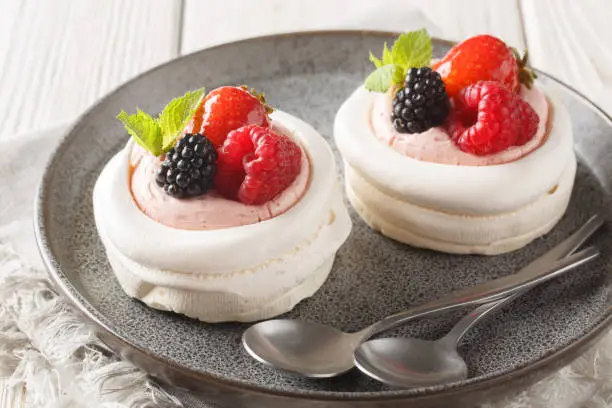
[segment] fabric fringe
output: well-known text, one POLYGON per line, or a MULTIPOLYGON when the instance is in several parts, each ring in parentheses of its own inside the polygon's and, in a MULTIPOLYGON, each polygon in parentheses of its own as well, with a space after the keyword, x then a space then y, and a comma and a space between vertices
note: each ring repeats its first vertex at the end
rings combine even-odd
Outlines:
POLYGON ((54 293, 44 273, 31 268, 13 251, 6 245, 0 244, 0 377, 10 377, 10 383, 15 386, 26 385, 29 406, 45 408, 80 408, 84 407, 109 408, 169 408, 184 407, 181 403, 150 380, 144 372, 127 362, 119 360, 97 339, 91 327, 81 321, 78 316, 63 299, 54 293))

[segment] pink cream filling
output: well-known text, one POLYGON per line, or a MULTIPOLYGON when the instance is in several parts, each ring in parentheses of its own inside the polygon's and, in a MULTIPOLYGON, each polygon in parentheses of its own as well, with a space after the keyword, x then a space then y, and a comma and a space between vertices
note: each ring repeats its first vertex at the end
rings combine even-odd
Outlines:
POLYGON ((159 163, 159 159, 151 155, 135 143, 130 156, 131 179, 130 179, 132 196, 142 212, 152 219, 169 227, 191 230, 212 230, 252 224, 272 218, 281 214, 289 209, 299 201, 307 189, 310 175, 310 163, 306 153, 302 151, 301 171, 292 184, 272 200, 262 205, 249 205, 224 198, 217 191, 212 190, 201 196, 187 199, 176 199, 167 195, 155 182, 155 173, 159 163))
POLYGON ((372 108, 371 119, 371 125, 374 133, 379 140, 388 145, 401 154, 418 160, 446 164, 473 166, 481 166, 507 163, 517 160, 535 150, 542 144, 547 134, 546 127, 548 116, 548 102, 546 96, 535 86, 529 89, 522 85, 519 95, 533 108, 540 118, 538 129, 536 135, 524 145, 511 147, 505 150, 491 155, 479 156, 464 152, 452 141, 443 127, 436 127, 422 133, 414 134, 408 134, 398 133, 394 128, 390 120, 392 105, 392 97, 390 93, 381 94, 377 96, 372 108))

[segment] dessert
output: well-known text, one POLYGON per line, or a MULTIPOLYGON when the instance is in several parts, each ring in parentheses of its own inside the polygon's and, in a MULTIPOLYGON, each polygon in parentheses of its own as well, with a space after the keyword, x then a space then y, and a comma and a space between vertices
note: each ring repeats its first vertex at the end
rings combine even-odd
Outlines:
POLYGON ((95 185, 93 199, 96 226, 117 279, 127 294, 156 309, 176 312, 208 322, 260 320, 289 311, 301 300, 314 294, 328 277, 337 251, 349 235, 351 223, 335 175, 336 171, 332 153, 324 139, 308 124, 284 112, 271 110, 261 96, 243 87, 221 87, 207 94, 202 90, 191 92, 170 102, 156 119, 139 110, 131 116, 122 111, 118 117, 132 137, 121 151, 106 164, 95 185))
POLYGON ((526 67, 527 57, 522 58, 499 39, 488 35, 475 36, 455 46, 439 61, 431 61, 431 41, 425 29, 401 35, 391 48, 384 45, 382 59, 369 55, 377 68, 344 103, 336 115, 333 134, 344 161, 346 192, 353 207, 366 223, 386 236, 411 245, 451 253, 498 254, 518 249, 552 229, 565 212, 572 190, 576 168, 571 125, 566 109, 553 93, 526 67))

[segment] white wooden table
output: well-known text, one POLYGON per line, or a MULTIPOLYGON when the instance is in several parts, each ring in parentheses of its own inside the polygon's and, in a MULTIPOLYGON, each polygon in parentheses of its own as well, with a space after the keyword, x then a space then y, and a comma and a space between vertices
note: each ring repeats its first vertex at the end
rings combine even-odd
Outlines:
MULTIPOLYGON (((186 53, 235 39, 288 31, 337 28, 355 28, 401 30, 418 18, 435 28, 432 33, 455 40, 479 33, 491 33, 520 49, 528 47, 533 65, 574 86, 612 114, 612 2, 605 0, 410 0, 365 1, 357 0, 261 0, 254 2, 243 0, 54 0, 0 0, 0 141, 16 137, 19 133, 35 131, 71 121, 101 96, 142 71, 186 53)), ((22 390, 10 390, 0 381, 0 408, 22 407, 22 390)))

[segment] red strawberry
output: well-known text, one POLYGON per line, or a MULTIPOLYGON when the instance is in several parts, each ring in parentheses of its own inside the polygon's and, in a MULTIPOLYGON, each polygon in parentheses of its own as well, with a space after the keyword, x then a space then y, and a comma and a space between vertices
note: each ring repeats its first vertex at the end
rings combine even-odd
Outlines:
POLYGON ((240 128, 229 133, 223 145, 218 151, 217 174, 215 180, 215 186, 220 193, 229 198, 237 199, 246 204, 253 205, 260 205, 269 201, 289 186, 299 174, 301 169, 301 148, 287 136, 275 132, 268 127, 250 125, 240 128))
POLYGON ((446 127, 452 139, 458 146, 463 151, 477 155, 486 155, 501 151, 511 146, 522 145, 529 141, 537 132, 539 121, 539 117, 529 104, 522 100, 519 95, 510 91, 498 82, 484 81, 469 86, 461 90, 453 99, 454 108, 446 123, 446 127))
POLYGON ((462 88, 480 81, 496 81, 502 83, 512 92, 518 91, 520 85, 519 80, 519 62, 514 51, 498 38, 488 35, 479 35, 470 38, 456 45, 440 60, 433 64, 432 68, 439 72, 446 86, 447 94, 451 97, 457 94, 462 88))
POLYGON ((269 120, 265 103, 244 87, 223 86, 212 91, 203 99, 186 131, 188 133, 202 133, 217 147, 222 145, 228 133, 233 130, 246 125, 252 125, 269 126, 269 120))

